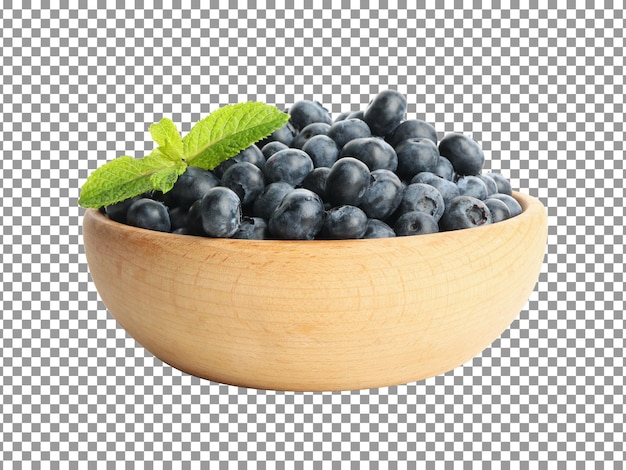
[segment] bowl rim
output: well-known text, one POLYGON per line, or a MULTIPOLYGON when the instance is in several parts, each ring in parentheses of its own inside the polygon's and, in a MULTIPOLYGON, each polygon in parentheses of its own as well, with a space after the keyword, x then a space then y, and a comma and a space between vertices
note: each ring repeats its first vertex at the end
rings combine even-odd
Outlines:
POLYGON ((387 244, 396 242, 400 240, 431 240, 469 231, 476 233, 481 230, 487 231, 495 226, 502 228, 522 222, 538 215, 545 216, 545 207, 541 201, 535 197, 514 190, 511 196, 522 206, 522 212, 518 215, 497 223, 472 228, 400 237, 365 239, 317 239, 311 240, 273 239, 257 240, 226 238, 206 237, 194 235, 155 231, 133 226, 112 220, 98 209, 86 209, 83 218, 83 227, 86 219, 91 217, 95 223, 129 236, 138 235, 144 236, 148 234, 156 240, 162 239, 172 241, 177 240, 192 240, 196 243, 225 246, 237 244, 245 244, 249 246, 258 244, 267 246, 274 245, 291 248, 302 247, 318 247, 323 245, 368 244, 387 244))

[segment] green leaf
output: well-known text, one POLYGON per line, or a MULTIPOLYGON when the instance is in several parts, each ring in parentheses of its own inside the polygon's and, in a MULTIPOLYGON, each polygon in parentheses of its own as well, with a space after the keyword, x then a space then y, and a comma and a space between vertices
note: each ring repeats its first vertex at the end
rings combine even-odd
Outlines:
POLYGON ((206 170, 212 170, 222 162, 234 156, 256 142, 266 137, 287 123, 289 116, 275 107, 258 102, 249 102, 225 106, 213 112, 208 116, 197 123, 183 139, 184 157, 189 165, 201 167, 206 170))
POLYGON ((128 156, 119 157, 101 166, 92 173, 82 187, 78 204, 85 208, 98 208, 119 202, 155 189, 165 192, 171 189, 178 176, 185 171, 187 164, 181 160, 177 162, 165 157, 158 149, 144 158, 138 159, 128 156))
POLYGON ((256 102, 224 106, 197 123, 183 139, 174 123, 169 118, 164 118, 150 126, 149 131, 153 139, 158 146, 146 157, 139 159, 128 156, 123 156, 105 164, 94 171, 82 187, 78 203, 85 208, 97 208, 113 204, 153 190, 158 190, 165 193, 171 189, 180 175, 184 173, 189 164, 209 170, 280 128, 288 121, 290 116, 280 111, 275 107, 256 102))
POLYGON ((161 153, 172 161, 179 161, 183 159, 183 154, 184 150, 181 136, 175 124, 169 118, 162 118, 158 123, 154 123, 149 127, 149 131, 153 139, 157 144, 161 153))

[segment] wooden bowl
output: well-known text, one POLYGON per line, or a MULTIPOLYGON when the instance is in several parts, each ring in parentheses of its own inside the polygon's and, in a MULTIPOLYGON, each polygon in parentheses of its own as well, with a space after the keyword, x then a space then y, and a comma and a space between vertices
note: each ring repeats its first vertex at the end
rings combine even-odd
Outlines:
POLYGON ((224 383, 255 388, 298 391, 349 390, 402 384, 444 373, 466 362, 490 345, 514 320, 527 301, 541 269, 547 238, 546 208, 535 198, 514 192, 524 211, 518 217, 480 228, 389 239, 322 241, 260 241, 206 238, 149 231, 114 222, 95 210, 88 210, 84 217, 84 244, 91 275, 105 305, 128 333, 159 359, 189 374, 224 383))

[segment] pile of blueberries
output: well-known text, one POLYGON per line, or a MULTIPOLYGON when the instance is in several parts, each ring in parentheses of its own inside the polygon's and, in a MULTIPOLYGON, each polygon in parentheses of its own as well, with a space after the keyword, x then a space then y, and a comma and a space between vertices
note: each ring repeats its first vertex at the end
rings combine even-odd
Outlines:
POLYGON ((364 110, 343 113, 333 121, 328 111, 319 103, 307 100, 298 101, 286 111, 290 116, 289 122, 270 136, 222 163, 211 172, 190 166, 169 192, 145 194, 102 209, 113 220, 147 229, 200 236, 247 239, 351 239, 407 236, 476 227, 501 221, 520 214, 522 209, 512 194, 510 182, 498 172, 483 173, 484 154, 479 144, 468 136, 457 133, 446 134, 438 143, 437 131, 430 123, 417 119, 406 119, 407 99, 394 89, 377 94, 364 110))

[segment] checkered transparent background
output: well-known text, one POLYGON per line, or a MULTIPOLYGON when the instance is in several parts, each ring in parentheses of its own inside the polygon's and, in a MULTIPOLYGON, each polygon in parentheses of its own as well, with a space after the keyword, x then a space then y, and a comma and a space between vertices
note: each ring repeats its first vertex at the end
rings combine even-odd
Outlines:
POLYGON ((322 464, 379 463, 375 468, 393 468, 393 462, 452 468, 454 463, 502 463, 505 468, 584 468, 593 461, 601 468, 620 468, 624 459, 624 1, 477 1, 407 2, 305 0, 300 10, 281 0, 183 2, 147 1, 28 0, 20 3, 5 0, 0 13, 1 63, 2 285, 0 461, 9 468, 33 462, 48 467, 86 468, 85 461, 103 468, 137 468, 174 462, 232 463, 234 467, 328 468, 322 464), (481 355, 445 375, 396 387, 340 393, 285 393, 231 387, 182 374, 152 357, 121 329, 107 311, 90 280, 81 241, 82 210, 76 205, 80 187, 91 170, 120 154, 142 155, 152 148, 146 126, 168 115, 186 131, 192 123, 223 104, 255 99, 285 107, 301 98, 320 100, 334 114, 362 108, 380 89, 395 88, 408 95, 409 115, 432 122, 441 134, 452 131, 473 134, 487 152, 487 167, 509 175, 515 187, 541 199, 547 207, 550 227, 545 262, 534 292, 512 327, 481 355))

